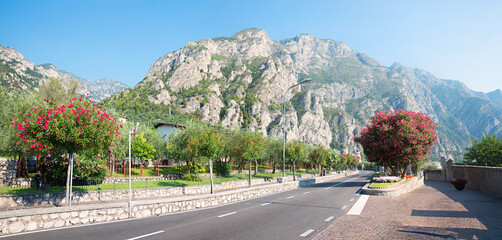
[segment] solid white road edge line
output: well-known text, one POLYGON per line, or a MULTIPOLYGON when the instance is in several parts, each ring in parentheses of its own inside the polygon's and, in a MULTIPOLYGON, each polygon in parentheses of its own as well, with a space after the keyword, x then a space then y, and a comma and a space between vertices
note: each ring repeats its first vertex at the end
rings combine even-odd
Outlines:
POLYGON ((150 236, 161 233, 165 232, 162 230, 163 231, 159 231, 147 234, 132 238, 126 239, 129 240, 134 240, 150 236))
POLYGON ((270 202, 266 202, 268 203, 264 203, 259 206, 265 206, 271 204, 270 202))
POLYGON ((306 237, 307 236, 314 231, 314 229, 310 229, 308 230, 299 236, 302 237, 306 237))
POLYGON ((219 218, 231 215, 236 213, 238 212, 233 212, 229 213, 217 216, 219 217, 219 218))
POLYGON ((335 218, 332 216, 331 216, 323 221, 328 222, 332 220, 333 219, 335 218))
POLYGON ((304 194, 308 194, 310 192, 304 192, 306 193, 302 193, 304 194))
POLYGON ((294 196, 291 196, 287 197, 287 199, 290 199, 296 197, 294 196))
POLYGON ((344 209, 343 210, 347 208, 348 206, 349 205, 345 205, 340 209, 344 209))
POLYGON ((357 201, 352 207, 347 214, 348 215, 360 215, 366 203, 369 198, 369 195, 361 195, 361 196, 357 201))
POLYGON ((356 198, 352 198, 351 200, 350 198, 350 202, 354 201, 355 199, 356 198))

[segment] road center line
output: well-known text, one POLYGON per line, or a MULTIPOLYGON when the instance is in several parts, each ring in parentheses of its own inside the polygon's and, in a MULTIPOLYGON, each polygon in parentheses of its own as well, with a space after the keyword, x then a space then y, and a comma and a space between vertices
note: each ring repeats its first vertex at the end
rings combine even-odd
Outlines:
POLYGON ((306 237, 307 236, 314 231, 314 229, 310 229, 308 230, 299 236, 302 237, 306 237))
POLYGON ((230 213, 229 213, 218 216, 219 218, 228 216, 236 213, 237 212, 232 212, 230 213))
POLYGON ((295 196, 291 196, 287 197, 287 199, 295 198, 293 197, 295 196))
POLYGON ((265 206, 270 204, 272 203, 269 202, 261 204, 261 206, 265 206))
POLYGON ((342 184, 357 178, 358 177, 353 177, 355 178, 350 178, 342 182, 340 182, 336 184, 330 186, 324 189, 329 189, 333 187, 335 187, 342 184))
POLYGON ((134 240, 150 236, 161 233, 165 232, 162 230, 163 231, 159 231, 147 234, 132 238, 126 239, 129 240, 134 240))
POLYGON ((360 215, 366 203, 369 198, 369 195, 361 195, 361 196, 352 207, 347 214, 348 215, 360 215))
POLYGON ((328 222, 332 220, 333 219, 335 218, 332 216, 331 216, 323 221, 328 222))

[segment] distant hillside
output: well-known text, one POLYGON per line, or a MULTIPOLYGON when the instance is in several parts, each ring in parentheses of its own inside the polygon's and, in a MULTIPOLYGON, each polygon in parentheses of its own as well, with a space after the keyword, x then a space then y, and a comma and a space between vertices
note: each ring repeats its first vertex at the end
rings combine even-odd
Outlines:
POLYGON ((34 90, 37 91, 39 86, 50 78, 59 78, 64 79, 66 83, 72 79, 77 79, 80 83, 81 87, 78 92, 85 95, 89 94, 91 100, 98 102, 129 87, 118 81, 110 79, 102 79, 92 82, 86 79, 78 77, 66 71, 59 70, 52 64, 47 64, 37 65, 26 59, 23 55, 12 48, 0 46, 0 85, 10 89, 34 90))
POLYGON ((363 53, 355 51, 345 44, 333 40, 321 39, 305 34, 279 41, 272 41, 266 32, 260 29, 246 29, 232 36, 188 42, 184 48, 167 54, 153 63, 147 75, 137 86, 119 93, 103 101, 103 105, 113 107, 127 114, 142 114, 146 112, 167 112, 170 108, 173 113, 197 116, 203 121, 221 125, 228 128, 239 127, 253 129, 272 136, 282 137, 282 103, 286 89, 309 76, 314 81, 291 90, 287 97, 287 109, 286 118, 287 138, 339 149, 344 153, 362 150, 351 140, 367 123, 372 115, 378 110, 403 109, 423 112, 429 115, 438 123, 439 140, 432 156, 437 159, 442 155, 454 155, 457 160, 472 137, 480 137, 487 133, 502 136, 502 108, 500 91, 487 94, 473 92, 458 81, 442 80, 423 70, 406 67, 396 63, 388 68, 363 53))

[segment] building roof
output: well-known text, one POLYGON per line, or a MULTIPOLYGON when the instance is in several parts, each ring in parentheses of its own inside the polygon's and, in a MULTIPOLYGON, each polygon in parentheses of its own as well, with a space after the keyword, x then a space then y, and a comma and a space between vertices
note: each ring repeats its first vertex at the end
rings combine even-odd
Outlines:
POLYGON ((154 125, 155 129, 156 128, 163 126, 166 126, 178 128, 183 130, 183 129, 187 128, 185 126, 180 124, 176 124, 164 122, 160 122, 154 125))

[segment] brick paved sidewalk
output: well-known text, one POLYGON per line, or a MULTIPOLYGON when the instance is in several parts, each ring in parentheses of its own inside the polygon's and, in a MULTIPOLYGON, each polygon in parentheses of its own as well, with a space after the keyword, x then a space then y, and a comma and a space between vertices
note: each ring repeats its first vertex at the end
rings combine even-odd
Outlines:
POLYGON ((335 222, 324 232, 314 239, 322 240, 333 239, 502 239, 502 200, 471 189, 465 189, 459 192, 450 183, 441 181, 425 181, 425 185, 411 192, 396 197, 374 196, 370 197, 360 216, 346 215, 335 222))

